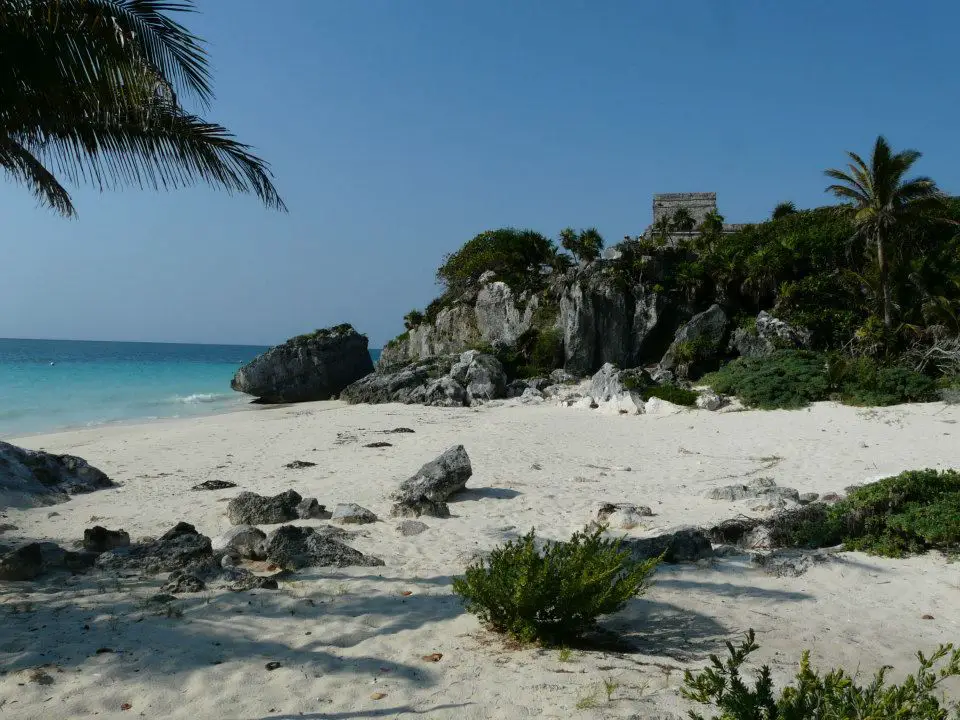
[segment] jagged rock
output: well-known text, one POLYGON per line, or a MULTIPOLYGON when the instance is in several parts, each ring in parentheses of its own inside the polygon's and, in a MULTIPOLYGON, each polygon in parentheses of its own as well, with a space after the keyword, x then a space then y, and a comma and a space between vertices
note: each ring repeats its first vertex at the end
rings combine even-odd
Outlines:
POLYGON ((779 348, 803 348, 809 346, 811 336, 809 332, 803 329, 796 328, 762 310, 757 316, 754 327, 750 328, 738 328, 731 335, 729 349, 736 352, 745 357, 762 357, 770 354, 779 348))
POLYGON ((737 328, 732 331, 728 346, 728 350, 741 356, 749 358, 766 356, 773 352, 775 348, 772 343, 760 337, 756 332, 743 328, 737 328))
POLYGON ((798 502, 802 504, 808 504, 817 501, 820 497, 819 493, 811 492, 801 493, 798 498, 798 502))
POLYGON ((564 385, 577 382, 577 377, 572 374, 565 369, 555 369, 550 374, 550 381, 555 385, 564 385))
POLYGON ((277 590, 279 587, 277 579, 273 577, 258 576, 244 568, 230 568, 226 573, 226 579, 230 582, 227 586, 230 591, 237 592, 243 592, 256 589, 277 590))
POLYGON ((623 392, 624 388, 620 381, 620 371, 616 366, 610 363, 605 363, 592 377, 590 383, 589 393, 596 401, 601 402, 609 400, 613 397, 623 392))
POLYGON ((537 299, 533 298, 525 304, 522 313, 512 291, 505 283, 497 281, 488 281, 479 288, 474 305, 474 315, 476 327, 482 342, 492 345, 513 346, 519 337, 531 327, 533 314, 537 306, 537 299))
POLYGON ((481 287, 495 280, 496 276, 496 272, 492 270, 487 270, 480 275, 476 283, 481 287))
POLYGON ((702 529, 694 527, 683 527, 660 535, 644 538, 629 538, 624 540, 623 549, 629 549, 633 558, 640 561, 663 555, 664 562, 671 563, 694 561, 713 557, 712 545, 708 536, 702 529))
POLYGON ((819 498, 819 502, 830 505, 835 504, 843 499, 843 496, 837 493, 831 492, 823 495, 819 498))
POLYGON ((772 500, 782 499, 794 502, 800 502, 800 495, 796 489, 777 486, 773 478, 758 478, 745 485, 730 485, 712 489, 706 492, 705 496, 710 499, 716 500, 737 501, 747 499, 756 499, 760 498, 772 500))
POLYGON ((175 570, 168 578, 168 582, 160 587, 160 591, 172 594, 191 593, 201 592, 206 589, 205 583, 199 578, 194 575, 175 570))
POLYGON ((348 326, 339 326, 333 329, 293 338, 257 357, 237 370, 231 383, 232 389, 258 397, 263 402, 275 403, 325 400, 335 396, 348 385, 374 371, 368 348, 368 339, 348 326))
POLYGON ((377 521, 377 517, 373 512, 354 503, 343 503, 335 505, 331 520, 341 524, 365 524, 372 523, 377 521))
POLYGON ((642 524, 644 517, 652 516, 654 512, 648 507, 635 505, 631 503, 618 503, 600 502, 595 515, 595 521, 614 529, 632 529, 642 524))
POLYGON ((18 581, 31 580, 41 575, 44 569, 43 557, 39 543, 32 543, 9 552, 0 559, 0 581, 18 581))
POLYGON ((500 361, 491 355, 481 353, 475 350, 471 350, 463 353, 458 361, 451 367, 450 374, 451 378, 466 389, 467 401, 471 405, 504 397, 506 394, 507 378, 500 361))
POLYGON ((428 406, 445 407, 462 407, 467 403, 468 395, 464 387, 450 377, 445 376, 431 381, 424 387, 421 397, 414 395, 415 401, 428 406))
POLYGON ((382 363, 378 372, 367 376, 350 385, 340 393, 340 399, 353 404, 361 403, 378 404, 394 402, 410 404, 423 403, 427 385, 447 375, 459 356, 446 355, 434 357, 402 366, 383 367, 382 363))
POLYGON ((316 463, 309 461, 295 460, 288 463, 283 466, 289 469, 303 469, 316 466, 316 463))
POLYGON ((233 488, 237 486, 237 484, 229 481, 217 480, 208 480, 191 487, 191 490, 198 491, 212 491, 233 488))
POLYGON ((725 339, 729 322, 727 315, 719 305, 715 304, 706 310, 696 315, 676 332, 674 340, 660 362, 660 368, 685 376, 707 367, 716 359, 725 339))
POLYGON ((438 501, 433 501, 421 496, 418 498, 410 498, 402 502, 395 503, 391 509, 391 517, 398 517, 415 518, 423 516, 428 516, 440 518, 448 518, 450 514, 449 508, 446 502, 438 501))
POLYGON ((97 567, 107 570, 137 569, 149 574, 179 570, 192 571, 193 566, 216 565, 212 551, 210 538, 198 533, 193 525, 184 522, 180 522, 157 540, 147 543, 133 545, 103 553, 96 560, 97 567))
POLYGON ((505 392, 505 397, 510 398, 517 398, 522 396, 529 387, 528 382, 518 379, 510 382, 507 386, 505 392))
POLYGON ((122 530, 111 531, 101 526, 94 526, 93 528, 85 529, 82 545, 85 550, 93 552, 100 553, 119 548, 130 546, 130 538, 128 533, 122 530))
POLYGON ((592 267, 582 270, 579 275, 564 287, 560 300, 560 325, 564 338, 565 369, 576 375, 587 375, 605 362, 621 365, 628 359, 630 352, 630 337, 632 328, 634 309, 627 296, 617 284, 596 264, 596 270, 592 267))
POLYGON ((25 449, 0 441, 0 506, 24 508, 45 506, 67 501, 70 495, 86 493, 115 486, 107 475, 81 458, 69 455, 59 455, 25 449))
POLYGON ((544 399, 544 394, 540 391, 534 388, 528 387, 519 398, 521 404, 535 404, 542 403, 544 399))
POLYGON ((723 405, 722 397, 717 393, 709 389, 706 389, 701 391, 696 400, 696 408, 712 411, 719 410, 723 405))
POLYGON ((263 545, 267 535, 258 528, 248 525, 237 525, 211 540, 211 546, 213 551, 225 551, 230 555, 251 559, 263 559, 263 545))
POLYGON ((433 502, 443 502, 453 494, 463 489, 472 474, 472 468, 469 457, 461 444, 449 449, 436 459, 424 465, 415 475, 403 482, 397 492, 391 497, 398 502, 403 504, 419 502, 424 498, 433 502))
POLYGON ((332 566, 339 567, 358 566, 367 567, 384 565, 383 561, 371 556, 367 556, 335 539, 324 534, 317 533, 312 527, 299 527, 287 525, 276 529, 268 535, 264 545, 267 560, 285 569, 294 570, 306 567, 319 567, 332 566))
POLYGON ((232 525, 250 525, 275 524, 288 521, 298 517, 298 507, 302 500, 301 496, 293 490, 288 490, 275 496, 267 497, 247 491, 241 493, 229 501, 227 508, 227 515, 232 525))
POLYGON ((402 520, 396 527, 397 532, 402 536, 408 537, 418 535, 429 529, 429 526, 421 522, 414 520, 402 520))
POLYGON ((324 505, 320 505, 316 498, 305 498, 297 505, 296 509, 297 517, 301 519, 310 519, 322 517, 326 509, 324 505))
POLYGON ((764 552, 754 553, 751 557, 751 562, 770 576, 795 578, 801 576, 814 566, 825 563, 832 557, 829 551, 818 550, 814 551, 798 550, 777 550, 772 552, 764 552))

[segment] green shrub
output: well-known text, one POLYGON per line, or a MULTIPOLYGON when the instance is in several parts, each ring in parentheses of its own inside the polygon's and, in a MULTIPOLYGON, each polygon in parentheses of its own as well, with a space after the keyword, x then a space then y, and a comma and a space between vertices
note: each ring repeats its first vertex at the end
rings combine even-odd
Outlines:
POLYGON ((541 375, 546 375, 563 364, 564 341, 562 332, 556 328, 548 328, 538 332, 530 352, 529 377, 541 375))
POLYGON ((577 232, 572 228, 566 228, 560 232, 560 245, 579 260, 590 261, 596 260, 600 256, 604 243, 602 236, 596 228, 591 228, 577 232))
POLYGON ((937 399, 937 390, 936 383, 932 378, 905 367, 900 366, 880 367, 874 359, 864 357, 846 361, 838 361, 841 367, 837 370, 841 400, 847 404, 865 406, 884 406, 907 402, 925 402, 937 399))
POLYGON ((696 392, 671 384, 665 384, 645 389, 640 393, 644 400, 652 398, 657 398, 677 405, 686 406, 695 406, 698 395, 696 392))
POLYGON ((408 330, 414 329, 420 326, 424 321, 424 314, 420 311, 415 309, 406 314, 403 319, 405 328, 408 330))
MULTIPOLYGON (((762 666, 750 688, 740 671, 749 655, 758 649, 752 628, 739 648, 727 642, 729 657, 725 662, 715 655, 710 656, 712 666, 696 674, 686 671, 682 693, 689 700, 716 708, 721 714, 712 716, 712 720, 946 720, 951 716, 960 717, 956 704, 941 705, 938 689, 945 680, 960 675, 960 650, 943 644, 928 658, 918 652, 919 670, 900 684, 886 684, 887 667, 881 668, 868 685, 858 685, 856 675, 851 676, 841 669, 834 669, 823 675, 810 667, 809 652, 804 652, 793 684, 775 693, 769 666, 762 666)), ((705 720, 704 716, 692 711, 689 716, 694 720, 705 720)))
POLYGON ((352 334, 356 332, 352 325, 348 323, 343 323, 329 328, 321 328, 309 333, 296 336, 287 341, 289 344, 303 344, 314 340, 321 339, 337 338, 346 335, 352 334))
POLYGON ((640 594, 649 586, 649 577, 660 558, 639 562, 631 561, 629 551, 621 549, 619 541, 602 539, 602 528, 591 532, 577 532, 568 542, 549 542, 542 551, 538 550, 533 529, 521 538, 494 549, 488 560, 480 560, 468 567, 464 576, 454 580, 453 589, 463 600, 467 609, 496 631, 504 632, 523 642, 541 641, 552 644, 576 639, 594 627, 597 617, 618 611, 627 600, 640 594))
POLYGON ((716 372, 703 377, 703 383, 710 385, 716 392, 738 396, 747 406, 765 409, 790 408, 803 407, 814 401, 827 399, 829 391, 825 370, 825 360, 822 355, 808 351, 782 350, 765 357, 753 358, 738 358, 716 372))
POLYGON ((855 489, 845 498, 833 506, 811 505, 796 513, 786 514, 777 519, 777 544, 799 547, 828 547, 843 543, 847 549, 894 557, 934 550, 955 553, 960 551, 960 472, 953 470, 941 471, 926 469, 904 472, 855 489))
POLYGON ((447 256, 437 272, 437 280, 447 288, 448 295, 456 296, 476 283, 483 273, 490 270, 494 271, 498 280, 504 281, 518 296, 521 292, 538 290, 545 284, 540 267, 553 265, 557 250, 553 242, 541 234, 531 230, 518 230, 511 227, 481 233, 466 243, 457 251, 447 256))

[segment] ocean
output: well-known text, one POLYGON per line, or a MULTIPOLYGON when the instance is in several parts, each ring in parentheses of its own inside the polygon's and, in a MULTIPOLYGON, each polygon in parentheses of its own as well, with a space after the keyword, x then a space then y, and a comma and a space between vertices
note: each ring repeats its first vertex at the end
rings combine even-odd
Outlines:
MULTIPOLYGON (((269 348, 255 346, 0 339, 0 438, 71 428, 132 421, 205 415, 239 408, 252 398, 230 390, 230 381, 237 368, 269 348)), ((371 353, 375 361, 380 351, 372 349, 371 353)))

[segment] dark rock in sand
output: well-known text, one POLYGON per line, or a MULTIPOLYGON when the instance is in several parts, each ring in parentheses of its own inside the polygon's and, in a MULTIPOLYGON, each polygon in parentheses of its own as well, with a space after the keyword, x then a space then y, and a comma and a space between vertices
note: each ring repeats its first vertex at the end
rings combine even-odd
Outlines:
POLYGON ((16 549, 0 558, 0 580, 32 580, 49 571, 60 571, 81 572, 92 568, 97 558, 96 553, 69 551, 52 542, 34 542, 16 549))
POLYGON ((381 442, 375 442, 366 444, 364 447, 369 448, 379 448, 392 447, 392 443, 379 441, 381 442))
POLYGON ((348 326, 339 327, 293 338, 257 357, 237 371, 231 383, 232 389, 258 397, 262 402, 277 403, 326 400, 336 396, 347 386, 373 372, 374 368, 368 349, 368 339, 348 326))
POLYGON ((406 537, 418 535, 429 529, 429 526, 416 520, 402 520, 396 527, 397 532, 402 536, 406 537))
POLYGON ((182 521, 158 539, 148 543, 138 544, 104 553, 97 558, 96 565, 105 570, 135 569, 149 574, 182 570, 200 574, 203 569, 216 566, 217 562, 213 555, 210 538, 197 532, 194 526, 182 521))
POLYGON ((318 518, 324 516, 326 509, 324 505, 320 505, 316 498, 305 498, 298 504, 296 509, 298 518, 303 519, 309 519, 318 518))
POLYGON ((461 444, 449 449, 436 459, 426 464, 412 477, 402 483, 398 491, 393 494, 393 499, 400 503, 412 503, 421 502, 424 498, 433 502, 443 502, 455 493, 465 488, 466 484, 473 472, 469 457, 461 444))
POLYGON ((227 514, 231 523, 235 525, 246 525, 277 524, 298 518, 298 506, 303 498, 293 490, 289 490, 275 496, 269 497, 261 496, 251 492, 242 492, 228 503, 227 514))
POLYGON ((266 539, 266 534, 258 528, 248 525, 239 525, 231 528, 224 533, 212 539, 211 546, 214 551, 222 551, 234 556, 250 559, 263 559, 263 544, 266 539))
POLYGON ((336 505, 332 514, 331 521, 343 524, 365 524, 372 523, 377 521, 377 516, 371 511, 355 503, 342 503, 336 505))
POLYGON ((207 491, 227 489, 236 487, 237 484, 229 481, 217 480, 208 480, 193 486, 192 486, 191 490, 198 491, 207 491))
POLYGON ((275 578, 271 577, 258 576, 245 569, 234 568, 228 577, 230 581, 228 585, 228 589, 234 592, 242 592, 256 589, 277 590, 279 587, 278 582, 275 578))
POLYGON ((394 504, 391 509, 391 517, 416 518, 423 516, 428 516, 440 518, 448 518, 450 515, 449 507, 446 502, 438 501, 439 502, 432 501, 423 496, 422 498, 408 499, 403 502, 399 502, 394 504))
POLYGON ((265 543, 265 552, 267 560, 287 570, 293 570, 309 567, 343 567, 356 566, 367 567, 384 565, 384 561, 371 556, 367 556, 324 533, 317 532, 312 527, 281 526, 269 534, 265 543))
POLYGON ((84 535, 82 543, 84 549, 92 552, 101 553, 119 548, 130 546, 130 538, 128 533, 122 530, 109 530, 101 526, 95 526, 92 528, 84 530, 84 535))
POLYGON ((302 469, 316 466, 316 463, 308 461, 296 460, 286 464, 285 467, 289 469, 302 469))
POLYGON ((683 527, 657 536, 645 538, 628 538, 623 541, 623 549, 629 549, 634 560, 640 561, 663 555, 664 562, 673 563, 695 561, 712 557, 713 553, 710 539, 702 529, 694 527, 683 527))
POLYGON ((159 587, 161 591, 172 594, 191 593, 201 592, 206 589, 205 583, 199 578, 194 575, 185 573, 181 571, 174 571, 170 576, 167 583, 159 587))
POLYGON ((86 493, 115 486, 107 475, 81 458, 69 455, 59 455, 25 449, 0 441, 0 506, 25 508, 50 505, 67 501, 70 495, 86 493))

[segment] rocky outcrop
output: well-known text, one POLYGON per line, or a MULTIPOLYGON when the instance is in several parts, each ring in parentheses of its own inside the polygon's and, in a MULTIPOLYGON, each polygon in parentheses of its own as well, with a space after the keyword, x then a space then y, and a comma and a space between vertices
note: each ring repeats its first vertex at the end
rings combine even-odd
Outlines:
POLYGON ((660 368, 684 377, 701 372, 705 367, 718 360, 726 340, 729 321, 727 314, 717 303, 706 310, 694 316, 675 333, 674 340, 660 361, 660 368))
POLYGON ((147 543, 140 543, 101 554, 96 560, 97 567, 106 570, 137 570, 150 574, 180 570, 190 572, 196 567, 205 567, 213 562, 213 554, 210 538, 199 533, 194 526, 185 522, 181 522, 158 539, 147 543))
POLYGON ((761 357, 770 354, 778 349, 802 348, 809 347, 811 336, 808 330, 794 327, 762 310, 757 316, 753 327, 747 328, 737 328, 731 335, 729 346, 730 351, 745 357, 761 357))
POLYGON ((86 493, 115 486, 107 475, 81 458, 69 455, 59 455, 25 449, 0 441, 0 508, 7 507, 29 508, 50 505, 67 501, 70 495, 86 493))
POLYGON ((631 552, 631 556, 635 560, 640 561, 662 556, 665 563, 691 562, 712 557, 713 553, 710 537, 701 529, 693 527, 683 527, 658 535, 645 538, 630 538, 624 541, 623 547, 631 552))
POLYGON ((82 545, 84 549, 91 552, 100 553, 119 548, 130 546, 130 538, 128 533, 122 530, 111 531, 101 526, 95 526, 92 528, 84 530, 84 536, 82 541, 82 545))
POLYGON ((266 539, 266 534, 259 529, 250 525, 238 525, 211 540, 211 546, 214 551, 221 551, 236 557, 250 559, 263 559, 263 544, 266 539))
POLYGON ((371 511, 355 503, 343 503, 335 506, 331 520, 340 524, 365 524, 377 522, 377 516, 371 511))
POLYGON ((20 547, 0 557, 0 581, 15 581, 32 580, 47 572, 58 571, 80 572, 93 566, 97 556, 95 553, 69 551, 52 542, 34 542, 20 547))
POLYGON ((265 403, 296 402, 331 399, 351 383, 372 372, 374 368, 368 349, 367 338, 347 326, 296 337, 266 352, 240 368, 231 382, 232 389, 255 396, 265 403))
POLYGON ((241 493, 229 501, 227 508, 227 515, 232 525, 247 525, 276 524, 292 520, 300 517, 300 505, 303 499, 299 494, 292 490, 288 490, 275 496, 269 497, 261 496, 255 493, 247 491, 241 493))
POLYGON ((269 534, 264 544, 264 553, 268 561, 286 570, 293 570, 309 567, 344 567, 355 566, 366 567, 381 566, 385 563, 377 558, 365 555, 341 542, 329 533, 319 532, 311 527, 282 526, 269 534))
POLYGON ((340 395, 341 399, 353 404, 361 403, 378 404, 392 402, 447 407, 459 407, 478 404, 507 396, 507 377, 500 361, 491 355, 471 350, 456 356, 448 355, 415 362, 401 367, 382 368, 345 388, 340 395))

